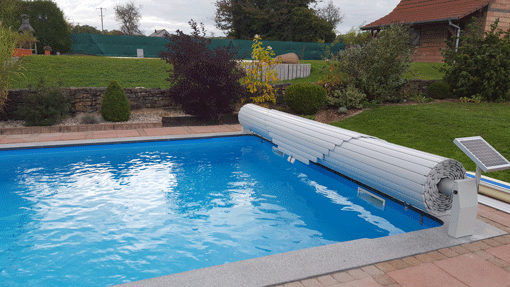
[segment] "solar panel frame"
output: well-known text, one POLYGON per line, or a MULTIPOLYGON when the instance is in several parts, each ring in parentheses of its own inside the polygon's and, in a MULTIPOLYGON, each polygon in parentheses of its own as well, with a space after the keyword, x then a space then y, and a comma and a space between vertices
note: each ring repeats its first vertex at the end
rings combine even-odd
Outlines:
POLYGON ((489 172, 510 169, 510 162, 480 136, 473 137, 457 138, 453 141, 469 158, 475 162, 477 166, 481 168, 485 172, 489 172))

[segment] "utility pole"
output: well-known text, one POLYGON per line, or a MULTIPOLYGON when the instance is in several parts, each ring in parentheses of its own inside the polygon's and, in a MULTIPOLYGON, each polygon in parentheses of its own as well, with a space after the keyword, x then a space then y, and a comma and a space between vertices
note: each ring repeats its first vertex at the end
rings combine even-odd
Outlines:
POLYGON ((104 18, 102 11, 103 13, 103 9, 106 10, 106 8, 105 8, 99 7, 101 8, 96 8, 96 10, 99 9, 101 10, 101 20, 102 28, 102 32, 104 35, 103 20, 103 16, 104 18))

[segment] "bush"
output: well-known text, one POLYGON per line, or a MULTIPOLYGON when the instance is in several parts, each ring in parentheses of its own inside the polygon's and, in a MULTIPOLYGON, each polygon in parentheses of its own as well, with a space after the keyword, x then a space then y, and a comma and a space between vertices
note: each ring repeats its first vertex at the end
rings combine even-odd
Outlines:
POLYGON ((337 112, 339 113, 337 114, 344 115, 342 114, 347 114, 348 109, 345 107, 340 107, 337 112))
POLYGON ((332 69, 333 72, 337 71, 346 73, 352 83, 361 91, 366 95, 369 101, 375 100, 379 102, 393 102, 400 101, 400 92, 406 82, 402 75, 409 70, 412 61, 413 49, 409 44, 410 40, 410 28, 402 24, 393 24, 386 28, 380 31, 376 37, 369 41, 366 45, 344 50, 339 53, 339 59, 335 64, 339 69, 332 69))
POLYGON ((130 110, 130 104, 123 89, 119 85, 116 81, 111 81, 104 94, 101 104, 101 114, 104 119, 108 121, 115 122, 127 121, 129 119, 131 111, 130 110))
POLYGON ((81 114, 77 116, 77 117, 80 124, 85 124, 87 125, 92 124, 96 124, 100 123, 100 119, 97 115, 93 114, 81 114))
POLYGON ((165 45, 168 51, 159 53, 160 57, 173 66, 173 70, 169 70, 170 76, 167 80, 173 84, 170 93, 176 103, 180 105, 185 113, 208 119, 216 119, 221 114, 228 114, 233 113, 237 102, 246 92, 245 87, 241 85, 240 80, 245 76, 245 72, 235 60, 238 56, 239 47, 234 47, 232 42, 226 47, 218 47, 213 50, 208 47, 212 40, 205 38, 206 33, 202 23, 200 30, 192 19, 189 23, 193 32, 189 36, 179 30, 167 39, 171 42, 165 45))
POLYGON ((353 84, 349 84, 345 89, 335 91, 332 96, 328 96, 327 101, 328 105, 339 107, 345 107, 349 109, 356 108, 354 109, 359 109, 363 108, 363 102, 366 98, 366 95, 359 91, 353 84))
POLYGON ((326 101, 327 97, 327 91, 323 88, 315 84, 308 84, 305 83, 301 84, 297 84, 289 86, 285 91, 284 101, 294 112, 307 115, 316 113, 319 109, 323 107, 326 101))
POLYGON ((15 43, 19 40, 20 36, 17 32, 5 27, 0 24, 0 112, 2 111, 6 100, 7 100, 8 91, 9 87, 15 79, 15 78, 23 74, 19 71, 22 69, 21 60, 16 60, 12 57, 15 47, 15 43))
POLYGON ((444 99, 448 98, 450 90, 450 88, 448 84, 444 81, 443 80, 439 80, 432 83, 429 87, 427 91, 427 94, 430 98, 435 99, 444 99))
POLYGON ((444 80, 450 85, 452 95, 457 98, 466 98, 483 99, 489 101, 496 101, 510 99, 510 30, 504 32, 497 28, 499 20, 492 24, 490 31, 485 31, 479 22, 474 18, 473 22, 467 26, 466 32, 463 31, 459 39, 460 43, 457 52, 454 47, 448 47, 442 51, 445 58, 445 64, 442 70, 445 72, 444 80))
POLYGON ((251 94, 256 95, 249 98, 256 103, 262 103, 268 101, 276 104, 276 97, 277 89, 274 89, 270 82, 278 81, 278 75, 276 70, 270 68, 273 66, 281 63, 281 61, 271 57, 275 56, 275 54, 271 47, 263 48, 262 45, 261 38, 257 35, 255 35, 252 46, 252 51, 251 55, 254 60, 250 63, 242 63, 246 72, 246 76, 241 81, 242 83, 251 94))
POLYGON ((67 96, 62 89, 62 83, 58 83, 54 85, 47 87, 44 79, 40 79, 38 83, 35 87, 30 87, 30 93, 18 109, 18 112, 22 118, 26 123, 27 126, 50 126, 59 123, 69 111, 69 101, 67 96))

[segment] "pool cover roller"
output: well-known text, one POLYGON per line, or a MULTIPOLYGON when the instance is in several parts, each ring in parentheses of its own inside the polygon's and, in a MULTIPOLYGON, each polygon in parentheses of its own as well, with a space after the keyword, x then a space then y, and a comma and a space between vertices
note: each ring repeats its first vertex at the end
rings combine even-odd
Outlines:
POLYGON ((413 206, 430 212, 439 213, 445 212, 451 209, 453 196, 438 191, 438 183, 443 179, 459 180, 465 178, 465 169, 458 161, 401 146, 367 135, 321 123, 275 110, 265 108, 252 104, 247 104, 240 109, 238 117, 244 131, 254 133, 270 141, 277 146, 278 150, 289 156, 289 160, 298 160, 306 164, 313 162, 329 168, 413 206))

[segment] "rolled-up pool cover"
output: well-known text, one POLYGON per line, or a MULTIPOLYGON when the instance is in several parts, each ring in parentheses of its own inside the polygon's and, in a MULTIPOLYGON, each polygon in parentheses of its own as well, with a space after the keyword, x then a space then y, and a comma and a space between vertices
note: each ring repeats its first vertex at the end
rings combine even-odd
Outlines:
POLYGON ((465 178, 465 170, 461 163, 454 160, 393 144, 371 136, 328 125, 278 111, 265 108, 248 103, 239 110, 239 121, 245 129, 271 141, 276 145, 278 150, 306 164, 311 161, 329 168, 413 206, 431 212, 444 212, 451 209, 452 197, 439 192, 437 185, 442 178, 461 179, 465 178))

